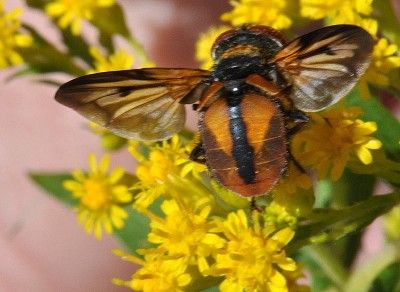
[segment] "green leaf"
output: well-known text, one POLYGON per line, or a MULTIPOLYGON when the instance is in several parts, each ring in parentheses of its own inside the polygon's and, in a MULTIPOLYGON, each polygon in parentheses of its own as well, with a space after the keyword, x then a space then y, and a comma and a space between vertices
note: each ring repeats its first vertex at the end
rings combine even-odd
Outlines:
MULTIPOLYGON (((84 60, 87 64, 92 65, 93 61, 93 57, 89 54, 89 46, 85 40, 79 35, 76 36, 72 34, 71 29, 69 26, 65 29, 61 29, 57 23, 57 19, 51 18, 52 21, 55 27, 59 29, 62 35, 63 39, 63 44, 67 46, 70 56, 77 56, 84 60)), ((50 1, 42 0, 26 0, 27 6, 38 9, 43 12, 46 5, 50 1)))
POLYGON ((131 205, 129 205, 124 208, 129 214, 129 218, 127 219, 123 228, 115 231, 117 237, 131 253, 137 256, 143 257, 137 253, 137 249, 151 248, 153 245, 147 241, 147 236, 150 231, 150 219, 144 215, 133 209, 131 205))
POLYGON ((364 113, 361 117, 362 120, 366 122, 369 121, 375 121, 378 126, 378 130, 374 134, 383 144, 385 151, 389 156, 391 158, 395 160, 400 161, 400 149, 399 145, 400 129, 400 123, 377 99, 373 98, 367 100, 363 100, 360 98, 360 94, 358 90, 353 90, 352 92, 345 100, 347 106, 358 106, 363 109, 364 113))
POLYGON ((49 1, 47 0, 25 0, 26 4, 30 7, 39 9, 43 10, 43 9, 48 2, 49 4, 49 1))
POLYGON ((369 224, 378 217, 390 210, 394 206, 400 203, 400 190, 386 195, 376 196, 371 197, 364 201, 348 207, 333 209, 328 208, 320 209, 314 209, 297 228, 295 237, 290 243, 288 247, 288 253, 294 252, 303 246, 315 243, 322 243, 339 240, 345 236, 351 234, 360 230, 369 224))
POLYGON ((122 8, 117 4, 110 7, 100 7, 96 9, 95 16, 90 22, 99 29, 99 42, 110 52, 114 52, 114 47, 112 37, 117 34, 122 36, 129 40, 130 36, 130 32, 126 24, 125 17, 122 8))
POLYGON ((368 198, 372 195, 375 185, 376 180, 373 175, 365 174, 356 174, 347 169, 346 168, 341 178, 337 181, 333 183, 332 192, 333 190, 332 202, 331 206, 335 207, 339 207, 348 206, 353 204, 364 200, 368 198))
POLYGON ((400 287, 400 262, 397 262, 392 264, 385 268, 381 274, 376 278, 372 284, 372 287, 370 287, 369 291, 377 291, 384 292, 399 291, 400 287))
POLYGON ((213 286, 215 287, 211 287, 206 289, 201 290, 201 292, 218 292, 220 291, 218 286, 213 286))
POLYGON ((32 72, 39 73, 62 72, 76 76, 83 75, 85 71, 76 65, 73 61, 72 57, 67 54, 62 52, 57 49, 49 42, 43 37, 32 27, 28 25, 24 25, 24 28, 29 31, 30 35, 34 38, 34 42, 31 47, 21 48, 18 49, 18 52, 23 56, 31 71, 27 71, 27 73, 32 72))
POLYGON ((72 175, 68 173, 51 174, 47 173, 30 173, 29 175, 32 180, 44 190, 57 199, 68 205, 73 206, 77 205, 79 201, 72 196, 70 192, 63 187, 63 182, 66 180, 73 179, 72 175))
POLYGON ((81 35, 76 36, 72 34, 71 29, 68 27, 67 29, 63 29, 61 30, 63 38, 63 42, 68 48, 69 55, 78 57, 85 61, 86 63, 92 67, 93 67, 93 63, 94 59, 90 53, 89 50, 89 46, 85 39, 80 36, 81 35))
POLYGON ((130 33, 125 21, 125 17, 122 8, 117 4, 110 7, 100 7, 96 9, 95 17, 91 21, 92 24, 98 28, 99 28, 100 32, 105 34, 110 35, 118 34, 127 38, 130 37, 130 33))
POLYGON ((374 14, 374 18, 379 21, 379 28, 382 33, 398 46, 400 47, 400 41, 399 28, 400 24, 398 18, 396 17, 395 10, 392 4, 394 1, 384 0, 380 0, 378 1, 374 1, 373 6, 379 12, 374 14))
MULTIPOLYGON (((362 201, 372 196, 374 190, 376 179, 374 175, 356 174, 346 169, 340 180, 333 183, 332 192, 333 190, 331 207, 342 207, 351 205, 362 201)), ((361 232, 354 233, 347 236, 338 241, 332 246, 331 251, 340 258, 343 262, 342 264, 347 267, 351 266, 357 255, 357 252, 361 245, 362 230, 361 232)))
POLYGON ((316 245, 307 247, 301 249, 295 257, 296 261, 306 264, 307 271, 311 273, 311 283, 312 291, 328 291, 328 288, 335 284, 338 287, 342 286, 346 278, 346 271, 344 267, 338 262, 337 257, 331 253, 328 249, 321 245, 316 245))
MULTIPOLYGON (((137 253, 137 249, 147 249, 156 246, 147 241, 147 235, 151 232, 150 223, 150 218, 149 218, 136 210, 132 207, 132 204, 128 204, 124 209, 128 212, 128 217, 123 228, 115 231, 117 237, 131 253, 139 257, 143 257, 137 253)), ((163 200, 164 199, 160 197, 147 209, 151 212, 157 216, 163 216, 160 206, 163 200)), ((136 177, 127 175, 125 184, 134 185, 133 180, 137 179, 136 177)))

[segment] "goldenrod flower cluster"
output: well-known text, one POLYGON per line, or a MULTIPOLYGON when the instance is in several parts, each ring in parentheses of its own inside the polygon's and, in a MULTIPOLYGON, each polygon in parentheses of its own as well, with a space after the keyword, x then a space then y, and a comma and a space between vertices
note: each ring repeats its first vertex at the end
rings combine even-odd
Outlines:
POLYGON ((271 225, 260 226, 256 213, 251 226, 248 218, 243 210, 229 213, 223 217, 212 214, 212 206, 207 198, 183 204, 183 200, 165 200, 160 207, 166 217, 160 217, 148 211, 144 211, 151 219, 151 232, 148 236, 149 242, 156 244, 155 248, 137 251, 144 256, 144 261, 137 257, 131 256, 125 259, 143 266, 132 276, 131 281, 113 280, 118 284, 128 286, 135 290, 146 291, 192 291, 208 287, 204 283, 220 283, 220 291, 288 291, 288 283, 283 273, 298 270, 295 261, 287 256, 284 250, 285 245, 292 239, 294 232, 288 227, 278 230, 271 225))
POLYGON ((33 41, 32 37, 26 34, 21 31, 21 22, 19 18, 22 12, 22 9, 16 9, 9 13, 4 12, 4 1, 2 0, 0 3, 0 69, 6 68, 11 65, 17 65, 21 64, 25 61, 19 52, 18 53, 18 48, 22 48, 31 46, 33 41))
POLYGON ((368 165, 372 162, 373 158, 371 150, 378 149, 383 145, 378 139, 371 136, 377 129, 377 124, 374 122, 364 122, 357 118, 362 112, 361 108, 357 107, 346 108, 340 107, 335 107, 318 114, 311 113, 312 125, 307 129, 295 136, 293 144, 296 156, 301 162, 303 166, 313 168, 316 172, 318 179, 323 179, 329 172, 331 180, 337 180, 341 177, 348 162, 352 159, 357 159, 364 164, 368 165))
POLYGON ((95 17, 97 9, 106 7, 110 7, 114 4, 114 0, 57 0, 49 2, 45 7, 45 11, 53 18, 56 18, 59 26, 64 29, 70 26, 71 31, 74 35, 78 35, 81 31, 82 21, 85 20, 91 21, 95 17))
POLYGON ((251 216, 242 209, 228 212, 229 206, 223 203, 218 203, 212 193, 218 191, 209 184, 205 166, 188 160, 187 154, 193 146, 190 142, 186 146, 177 135, 171 139, 158 143, 139 143, 131 140, 129 148, 131 153, 139 162, 136 173, 138 180, 129 187, 117 184, 122 180, 123 172, 121 168, 114 169, 110 174, 106 173, 109 161, 107 156, 97 165, 92 154, 90 159, 91 169, 86 176, 80 170, 73 173, 75 181, 70 180, 65 182, 65 186, 81 202, 77 208, 79 215, 88 232, 94 230, 96 236, 100 237, 102 226, 108 233, 114 228, 121 228, 126 217, 124 206, 128 203, 150 220, 150 232, 147 237, 148 242, 152 244, 151 248, 137 250, 138 256, 127 255, 120 251, 115 251, 125 259, 141 266, 129 281, 114 279, 115 284, 128 286, 135 290, 146 291, 190 291, 208 287, 206 283, 219 284, 221 291, 243 290, 248 291, 288 291, 289 287, 303 287, 295 282, 304 274, 296 272, 296 277, 286 277, 299 269, 294 260, 286 254, 285 247, 294 235, 294 231, 286 224, 279 229, 273 224, 283 219, 286 223, 295 219, 294 215, 280 216, 279 220, 265 220, 256 212, 251 216), (159 212, 152 211, 160 198, 162 198, 159 212))
POLYGON ((234 8, 231 12, 224 13, 220 18, 225 21, 230 21, 233 26, 237 26, 250 23, 269 26, 279 30, 289 28, 292 23, 291 19, 285 13, 285 9, 287 5, 286 1, 274 0, 267 1, 263 0, 242 0, 238 1, 231 1, 234 8))
POLYGON ((108 233, 112 233, 114 228, 121 229, 124 225, 124 220, 128 217, 128 213, 121 206, 132 202, 132 195, 126 185, 120 182, 124 175, 124 171, 122 167, 118 167, 108 174, 107 172, 110 161, 110 157, 106 156, 102 158, 99 164, 97 163, 94 155, 90 153, 89 157, 90 167, 90 171, 86 174, 79 170, 75 170, 73 173, 74 180, 65 180, 64 187, 72 193, 73 197, 79 199, 80 203, 74 208, 78 214, 78 221, 85 226, 85 230, 89 233, 93 233, 97 238, 101 238, 103 229, 108 233))
POLYGON ((133 68, 134 60, 134 56, 130 54, 125 50, 120 50, 113 53, 108 58, 103 55, 98 48, 94 47, 90 47, 90 53, 94 59, 94 68, 87 71, 87 73, 89 74, 101 72, 120 70, 127 70, 133 68))

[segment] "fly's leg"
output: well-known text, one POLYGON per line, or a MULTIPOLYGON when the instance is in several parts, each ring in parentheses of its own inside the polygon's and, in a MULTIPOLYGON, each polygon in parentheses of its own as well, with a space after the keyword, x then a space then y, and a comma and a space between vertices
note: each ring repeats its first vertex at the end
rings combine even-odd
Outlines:
POLYGON ((291 122, 295 124, 292 128, 288 129, 288 133, 287 131, 288 136, 291 136, 298 132, 308 123, 310 119, 308 115, 307 116, 304 112, 297 110, 291 110, 293 111, 286 112, 287 116, 289 122, 291 122))
POLYGON ((203 163, 207 162, 206 161, 204 157, 205 153, 205 151, 203 147, 202 142, 195 146, 195 147, 191 152, 189 156, 189 159, 196 162, 205 164, 203 163))
POLYGON ((250 208, 251 212, 256 211, 260 213, 262 212, 260 208, 257 205, 257 203, 255 197, 252 197, 250 203, 250 208))
POLYGON ((306 173, 305 169, 303 167, 295 158, 291 152, 292 151, 288 151, 288 156, 290 161, 292 161, 295 166, 300 172, 304 174, 305 173, 306 173))
MULTIPOLYGON (((305 125, 309 122, 310 118, 304 112, 297 110, 293 110, 286 113, 289 121, 295 124, 292 128, 288 129, 287 133, 288 137, 289 137, 295 134, 304 128, 305 125)), ((296 168, 302 173, 306 173, 305 169, 302 166, 295 158, 292 153, 290 149, 288 149, 288 156, 290 161, 292 161, 296 168)))

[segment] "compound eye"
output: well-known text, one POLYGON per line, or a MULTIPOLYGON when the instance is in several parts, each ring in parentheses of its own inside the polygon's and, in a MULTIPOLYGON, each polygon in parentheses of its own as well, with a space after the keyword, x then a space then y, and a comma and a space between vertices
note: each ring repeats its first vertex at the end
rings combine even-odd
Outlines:
POLYGON ((253 33, 256 34, 261 34, 269 38, 274 40, 279 46, 282 46, 287 43, 287 41, 283 35, 283 34, 276 30, 271 27, 260 25, 255 25, 247 28, 248 31, 253 33))

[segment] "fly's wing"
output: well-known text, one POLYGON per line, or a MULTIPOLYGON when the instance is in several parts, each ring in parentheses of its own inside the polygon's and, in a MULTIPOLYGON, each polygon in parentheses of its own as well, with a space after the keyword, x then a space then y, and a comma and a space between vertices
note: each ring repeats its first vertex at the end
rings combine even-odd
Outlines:
POLYGON ((192 103, 198 101, 201 90, 195 90, 199 85, 204 86, 201 82, 210 72, 201 70, 153 68, 105 72, 79 77, 66 83, 59 88, 55 97, 58 102, 73 109, 90 120, 109 129, 117 135, 130 139, 149 141, 167 139, 182 129, 185 121, 185 111, 182 99, 186 97, 186 101, 192 103))
POLYGON ((275 55, 271 61, 277 65, 279 71, 288 79, 292 86, 292 97, 295 107, 306 112, 310 112, 319 111, 335 103, 349 92, 354 86, 360 77, 368 67, 370 62, 370 57, 372 53, 374 42, 370 34, 360 27, 352 25, 334 25, 317 30, 297 38, 288 44, 275 55))

